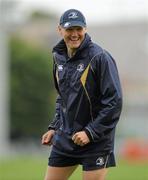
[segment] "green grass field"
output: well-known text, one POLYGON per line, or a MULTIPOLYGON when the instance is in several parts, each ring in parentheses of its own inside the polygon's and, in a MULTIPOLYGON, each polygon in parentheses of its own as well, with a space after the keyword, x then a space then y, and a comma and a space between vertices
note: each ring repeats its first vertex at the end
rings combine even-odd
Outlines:
MULTIPOLYGON (((17 157, 5 160, 0 160, 0 180, 43 180, 44 175, 46 168, 47 161, 46 157, 41 157, 33 156, 31 157, 19 156, 17 157)), ((107 180, 148 180, 148 161, 147 163, 143 163, 137 162, 136 164, 123 161, 119 160, 117 168, 110 168, 110 170, 107 177, 107 180)), ((82 179, 81 166, 80 168, 79 166, 70 179, 71 180, 80 180, 82 179)))

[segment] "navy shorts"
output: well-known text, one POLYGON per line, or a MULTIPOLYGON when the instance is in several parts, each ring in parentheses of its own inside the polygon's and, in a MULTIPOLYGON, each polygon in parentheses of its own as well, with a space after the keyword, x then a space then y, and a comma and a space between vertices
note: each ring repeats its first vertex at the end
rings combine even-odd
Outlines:
POLYGON ((48 166, 59 167, 64 167, 78 165, 82 165, 83 171, 87 171, 99 169, 112 167, 116 166, 115 160, 114 153, 112 153, 105 155, 95 155, 88 157, 71 157, 59 154, 57 152, 51 151, 50 158, 49 156, 48 166))

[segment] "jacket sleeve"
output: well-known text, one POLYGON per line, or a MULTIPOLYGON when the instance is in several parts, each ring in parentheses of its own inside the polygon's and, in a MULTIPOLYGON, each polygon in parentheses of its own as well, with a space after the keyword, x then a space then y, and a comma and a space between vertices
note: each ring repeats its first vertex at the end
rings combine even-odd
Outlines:
POLYGON ((88 124, 85 128, 85 130, 89 138, 93 141, 98 141, 100 140, 109 134, 115 127, 119 119, 122 107, 122 93, 117 68, 114 60, 109 53, 104 51, 100 57, 97 57, 95 67, 96 80, 98 85, 98 89, 100 96, 98 100, 100 105, 100 109, 97 114, 96 118, 88 124))
MULTIPOLYGON (((60 125, 60 109, 62 101, 61 97, 62 96, 58 95, 56 100, 55 109, 55 115, 51 123, 49 124, 48 129, 48 130, 52 129, 55 130, 59 129, 60 125)), ((57 72, 56 67, 55 59, 53 56, 53 74, 54 84, 56 89, 59 95, 58 82, 58 77, 56 76, 57 72)))
POLYGON ((51 129, 56 130, 60 128, 60 108, 61 102, 61 98, 58 94, 58 96, 56 100, 55 113, 55 115, 51 123, 49 124, 48 129, 49 131, 51 129))

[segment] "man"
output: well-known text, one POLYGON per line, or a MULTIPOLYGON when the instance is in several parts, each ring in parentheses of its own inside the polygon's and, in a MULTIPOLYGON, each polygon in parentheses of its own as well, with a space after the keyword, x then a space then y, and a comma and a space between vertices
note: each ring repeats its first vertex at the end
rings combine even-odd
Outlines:
POLYGON ((62 39, 53 49, 54 66, 53 71, 55 85, 58 95, 56 102, 56 111, 54 120, 51 123, 48 128, 48 132, 43 135, 42 140, 42 144, 47 145, 52 143, 52 148, 48 163, 48 167, 45 180, 67 180, 79 164, 81 164, 83 168, 83 180, 104 180, 107 172, 107 168, 110 167, 115 166, 114 149, 114 144, 115 128, 120 116, 122 104, 122 96, 120 84, 116 65, 114 60, 110 54, 99 46, 92 42, 90 37, 87 33, 86 23, 84 15, 79 11, 75 9, 68 10, 61 16, 58 28, 59 34, 61 35, 62 39))

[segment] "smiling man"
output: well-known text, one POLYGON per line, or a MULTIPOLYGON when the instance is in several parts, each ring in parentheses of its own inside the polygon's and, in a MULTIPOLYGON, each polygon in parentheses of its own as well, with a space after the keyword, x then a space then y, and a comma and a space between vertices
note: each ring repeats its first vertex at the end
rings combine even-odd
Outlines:
POLYGON ((56 107, 55 118, 50 124, 47 132, 42 136, 42 145, 52 145, 52 147, 49 159, 47 172, 44 180, 67 180, 79 164, 82 165, 83 171, 83 180, 104 180, 107 172, 107 168, 115 166, 114 147, 115 128, 120 116, 122 105, 122 96, 120 82, 115 61, 109 53, 98 45, 93 43, 87 32, 85 16, 78 10, 74 9, 67 10, 61 17, 58 29, 59 33, 63 39, 53 48, 53 59, 54 63, 53 74, 55 83, 55 87, 58 93, 58 96, 56 102, 56 107))
POLYGON ((66 44, 67 48, 68 56, 70 57, 74 56, 74 55, 84 39, 85 38, 86 28, 81 27, 77 26, 72 27, 65 29, 60 26, 58 27, 59 31, 59 32, 63 38, 66 44))

